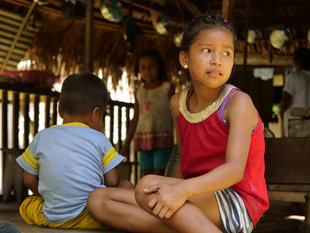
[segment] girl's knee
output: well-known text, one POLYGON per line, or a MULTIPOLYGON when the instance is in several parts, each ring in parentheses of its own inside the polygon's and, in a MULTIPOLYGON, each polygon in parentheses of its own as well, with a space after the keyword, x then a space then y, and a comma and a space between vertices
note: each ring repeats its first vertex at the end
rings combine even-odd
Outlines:
POLYGON ((147 187, 153 184, 156 180, 157 175, 147 175, 143 177, 139 180, 137 185, 136 186, 135 191, 140 193, 140 192, 144 193, 143 190, 147 187))
POLYGON ((154 184, 158 183, 157 178, 159 176, 155 175, 147 175, 141 178, 136 186, 135 191, 135 198, 137 203, 141 206, 145 199, 146 195, 144 191, 144 189, 154 184))

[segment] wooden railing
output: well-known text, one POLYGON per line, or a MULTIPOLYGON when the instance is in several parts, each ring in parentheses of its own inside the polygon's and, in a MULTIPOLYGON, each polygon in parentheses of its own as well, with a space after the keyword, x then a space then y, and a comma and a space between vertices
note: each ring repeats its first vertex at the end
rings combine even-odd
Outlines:
MULTIPOLYGON (((58 103, 59 93, 45 90, 41 90, 25 86, 11 85, 0 82, 0 102, 1 108, 0 112, 1 120, 1 149, 2 165, 1 169, 4 178, 4 166, 6 163, 6 156, 9 151, 23 151, 29 144, 34 136, 38 131, 48 127, 62 122, 58 114, 58 103)), ((120 151, 122 145, 122 141, 129 125, 131 111, 133 111, 133 104, 110 100, 108 104, 104 122, 104 132, 116 149, 120 151)), ((136 183, 139 177, 137 153, 132 153, 124 164, 132 182, 136 183)), ((2 180, 2 184, 6 181, 2 180)))

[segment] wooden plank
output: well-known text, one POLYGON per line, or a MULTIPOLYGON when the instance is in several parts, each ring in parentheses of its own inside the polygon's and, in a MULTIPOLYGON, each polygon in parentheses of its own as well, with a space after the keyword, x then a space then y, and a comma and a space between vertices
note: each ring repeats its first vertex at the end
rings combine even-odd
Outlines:
MULTIPOLYGON (((11 14, 11 18, 10 15, 9 17, 10 13, 3 11, 0 8, 0 22, 2 22, 6 25, 11 25, 15 28, 19 28, 20 25, 23 21, 23 16, 20 21, 15 17, 21 17, 16 14, 11 14)), ((36 19, 35 24, 28 24, 26 30, 23 31, 33 32, 31 33, 37 33, 42 25, 42 22, 41 22, 37 20, 36 19)))
POLYGON ((19 132, 19 116, 20 106, 20 102, 19 98, 20 94, 19 92, 14 92, 13 97, 13 121, 12 125, 13 133, 13 147, 15 148, 19 148, 19 134, 18 136, 19 132))
POLYGON ((29 141, 30 125, 30 119, 29 115, 30 107, 30 97, 28 93, 25 93, 24 98, 24 130, 24 148, 25 148, 29 145, 29 141))
POLYGON ((118 151, 120 151, 122 147, 122 140, 121 136, 122 132, 122 106, 119 105, 118 108, 118 151))
POLYGON ((234 22, 235 5, 236 0, 223 0, 222 3, 222 15, 231 22, 234 22))
MULTIPOLYGON (((271 61, 270 62, 268 54, 264 55, 252 54, 248 53, 247 56, 247 64, 250 65, 255 65, 260 66, 258 65, 275 66, 286 66, 290 67, 293 62, 292 57, 293 56, 285 56, 273 55, 273 60, 271 61)), ((242 65, 244 62, 244 54, 239 52, 236 52, 235 55, 235 64, 238 65, 242 65)))
POLYGON ((8 83, 0 83, 0 89, 4 90, 8 90, 22 92, 33 94, 42 95, 50 96, 58 98, 59 97, 59 93, 44 89, 40 89, 33 87, 29 87, 26 85, 17 85, 19 84, 12 85, 8 83))
POLYGON ((38 132, 39 126, 39 109, 40 97, 39 95, 35 95, 34 100, 34 130, 33 135, 34 135, 38 132))
POLYGON ((230 6, 229 8, 230 2, 230 0, 223 0, 222 3, 222 15, 227 19, 229 16, 229 12, 230 6))
MULTIPOLYGON (((20 41, 16 42, 16 47, 18 47, 24 50, 26 50, 29 48, 29 44, 32 42, 30 39, 28 43, 24 43, 19 40, 20 41)), ((2 37, 0 37, 0 43, 3 44, 9 45, 13 42, 10 39, 2 37)))
MULTIPOLYGON (((17 32, 18 34, 18 29, 15 28, 5 24, 0 24, 0 29, 3 31, 5 31, 5 35, 8 36, 16 35, 17 32)), ((30 39, 34 37, 34 33, 33 32, 25 31, 20 31, 21 35, 23 35, 23 38, 28 38, 30 39)), ((13 37, 14 39, 14 36, 13 37)))
POLYGON ((293 183, 310 184, 310 171, 309 167, 310 161, 310 138, 266 138, 265 141, 266 145, 265 158, 265 175, 267 183, 293 183))
MULTIPOLYGON (((16 68, 14 70, 18 69, 17 68, 17 64, 18 66, 19 61, 18 61, 11 59, 7 62, 6 66, 10 66, 16 68)), ((0 65, 3 61, 4 63, 4 58, 2 57, 0 57, 0 65)), ((12 69, 8 69, 11 71, 12 71, 12 69)))
POLYGON ((27 23, 29 18, 37 3, 35 2, 33 2, 28 11, 18 31, 10 48, 4 61, 0 70, 3 71, 5 70, 6 64, 9 59, 14 48, 20 36, 22 31, 25 27, 26 23, 27 23))
MULTIPOLYGON (((14 50, 15 51, 11 53, 15 54, 17 57, 17 55, 24 56, 26 51, 27 50, 20 49, 17 47, 15 47, 14 50)), ((9 47, 5 45, 0 45, 0 49, 4 51, 7 51, 9 47)))
POLYGON ((269 200, 273 200, 289 202, 299 202, 304 203, 305 201, 305 195, 308 193, 304 192, 294 192, 276 191, 268 191, 268 196, 269 200))
POLYGON ((297 108, 292 108, 290 112, 292 116, 301 117, 305 117, 310 118, 310 108, 299 108, 295 107, 297 108))
POLYGON ((53 98, 53 107, 52 120, 52 124, 55 125, 57 124, 58 110, 57 106, 58 100, 58 98, 53 98))
POLYGON ((50 126, 50 110, 51 98, 50 96, 46 96, 45 103, 45 109, 44 107, 45 113, 45 128, 51 127, 50 126))
POLYGON ((288 191, 286 192, 295 191, 306 192, 310 192, 310 184, 277 184, 268 184, 268 190, 273 191, 288 191))
POLYGON ((84 69, 90 72, 94 71, 93 70, 93 64, 94 44, 94 0, 88 0, 90 1, 86 1, 87 6, 86 7, 86 15, 85 42, 85 54, 84 69))
MULTIPOLYGON (((13 52, 11 56, 11 60, 15 61, 14 64, 17 62, 17 65, 23 57, 23 55, 18 55, 13 52)), ((2 50, 0 50, 0 56, 2 60, 3 60, 6 54, 6 52, 2 50)), ((1 42, 1 37, 0 39, 0 44, 1 42)))
POLYGON ((115 105, 111 103, 110 108, 110 137, 109 139, 113 146, 114 146, 114 144, 113 139, 114 135, 113 131, 114 133, 113 127, 114 129, 114 107, 115 105))
POLYGON ((1 126, 2 136, 2 148, 7 148, 8 146, 8 91, 4 90, 2 90, 2 96, 1 100, 2 108, 1 126))

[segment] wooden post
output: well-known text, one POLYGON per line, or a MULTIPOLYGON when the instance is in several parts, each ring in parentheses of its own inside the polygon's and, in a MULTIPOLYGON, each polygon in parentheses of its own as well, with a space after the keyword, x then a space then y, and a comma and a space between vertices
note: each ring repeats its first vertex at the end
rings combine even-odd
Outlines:
POLYGON ((234 22, 234 17, 235 1, 237 0, 223 0, 222 5, 222 15, 227 19, 232 22, 234 22))
POLYGON ((2 96, 1 101, 2 99, 1 113, 2 117, 1 121, 2 127, 1 131, 2 133, 1 144, 2 142, 2 148, 7 148, 8 146, 8 103, 9 105, 8 96, 8 91, 6 90, 2 90, 2 96))
POLYGON ((85 33, 86 31, 85 40, 85 58, 84 69, 87 71, 92 72, 93 70, 93 64, 94 44, 94 0, 90 0, 86 1, 87 6, 86 7, 86 28, 85 33))
POLYGON ((13 122, 12 126, 13 130, 13 147, 15 148, 19 148, 19 136, 18 138, 19 130, 19 122, 20 104, 20 96, 19 92, 15 91, 13 95, 13 122))
POLYGON ((250 0, 247 0, 246 9, 245 27, 245 32, 244 49, 243 66, 243 71, 242 86, 239 88, 244 88, 245 82, 246 84, 247 62, 247 48, 248 44, 247 39, 249 27, 249 18, 250 4, 250 0))
POLYGON ((249 28, 249 18, 250 4, 250 0, 247 0, 246 8, 246 12, 245 27, 245 33, 246 37, 245 35, 244 51, 244 59, 243 63, 245 67, 247 64, 247 48, 248 42, 247 40, 249 28))
POLYGON ((300 227, 300 233, 310 233, 310 193, 307 193, 305 196, 305 204, 306 202, 305 209, 305 219, 301 226, 300 227))
POLYGON ((24 131, 24 144, 23 148, 24 148, 28 147, 29 143, 30 125, 30 119, 29 115, 30 107, 30 97, 29 93, 25 93, 24 98, 24 131))
POLYGON ((227 19, 229 15, 229 6, 230 0, 223 0, 222 5, 222 15, 227 19))

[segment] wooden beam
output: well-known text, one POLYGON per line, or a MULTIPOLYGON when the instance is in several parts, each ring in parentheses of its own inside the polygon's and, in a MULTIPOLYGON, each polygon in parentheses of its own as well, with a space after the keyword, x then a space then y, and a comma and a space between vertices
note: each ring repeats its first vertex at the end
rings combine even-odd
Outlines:
POLYGON ((229 8, 230 10, 229 4, 230 6, 230 0, 223 0, 222 3, 222 15, 227 19, 228 19, 229 13, 229 8))
POLYGON ((94 0, 89 0, 87 1, 86 12, 86 25, 85 23, 86 28, 85 33, 86 31, 85 38, 85 52, 84 69, 87 71, 92 72, 93 70, 93 64, 94 44, 94 0))
POLYGON ((222 15, 227 19, 230 21, 234 22, 234 17, 235 5, 235 1, 237 0, 223 0, 222 5, 222 15))
POLYGON ((0 71, 3 72, 8 61, 15 46, 19 38, 22 31, 27 23, 29 18, 35 7, 37 3, 35 2, 33 2, 30 7, 19 29, 16 35, 12 44, 3 63, 0 71))
MULTIPOLYGON (((268 54, 264 55, 252 54, 248 54, 247 57, 247 65, 267 66, 277 66, 292 67, 293 63, 293 59, 292 56, 284 56, 274 55, 274 57, 272 61, 270 62, 269 56, 268 54)), ((243 65, 244 63, 244 53, 240 52, 235 54, 235 64, 238 65, 243 65)))
POLYGON ((249 26, 249 18, 250 4, 250 0, 247 0, 246 6, 246 10, 245 25, 245 33, 246 37, 245 35, 244 51, 244 66, 248 65, 247 64, 247 53, 248 41, 247 41, 249 26))

